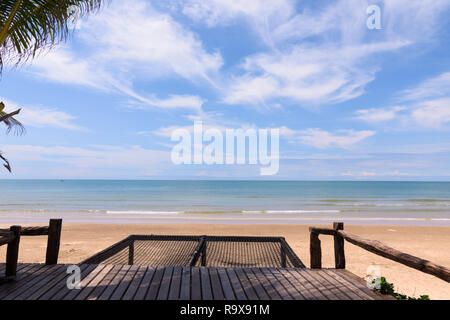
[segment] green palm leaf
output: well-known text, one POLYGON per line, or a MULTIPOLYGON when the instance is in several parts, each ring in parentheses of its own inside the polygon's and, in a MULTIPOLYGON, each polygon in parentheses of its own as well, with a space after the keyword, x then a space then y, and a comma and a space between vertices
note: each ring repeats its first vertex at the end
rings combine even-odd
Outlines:
POLYGON ((23 60, 34 57, 38 50, 42 48, 47 48, 66 40, 69 34, 71 24, 77 20, 86 16, 90 13, 97 11, 107 0, 1 0, 0 5, 0 73, 3 66, 4 61, 9 60, 15 64, 19 63, 23 60))
POLYGON ((19 114, 21 110, 20 108, 19 110, 9 113, 8 113, 4 111, 5 107, 4 103, 0 101, 0 123, 2 122, 6 125, 7 129, 7 133, 11 132, 13 129, 15 134, 21 134, 25 132, 25 129, 21 122, 14 118, 14 116, 19 114))
MULTIPOLYGON (((5 61, 10 61, 17 65, 22 61, 35 56, 39 49, 45 48, 49 48, 61 42, 66 40, 69 34, 71 24, 75 24, 77 20, 86 16, 90 13, 95 12, 108 0, 0 0, 0 75, 5 61)), ((16 133, 21 134, 25 130, 22 124, 14 117, 20 113, 20 109, 11 113, 6 113, 4 104, 0 101, 0 122, 6 125, 8 134, 12 130, 16 133)), ((0 153, 0 158, 4 163, 4 167, 11 172, 11 167, 9 161, 0 153)))

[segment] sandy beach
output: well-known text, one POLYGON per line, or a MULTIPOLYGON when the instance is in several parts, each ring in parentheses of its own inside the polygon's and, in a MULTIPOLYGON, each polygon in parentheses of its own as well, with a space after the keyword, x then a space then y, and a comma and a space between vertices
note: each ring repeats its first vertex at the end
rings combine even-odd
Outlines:
MULTIPOLYGON (((138 234, 199 235, 203 234, 216 235, 281 236, 286 238, 288 242, 303 262, 309 267, 309 238, 308 225, 245 225, 205 224, 142 224, 138 225, 86 224, 64 224, 62 236, 59 263, 77 263, 111 245, 131 234, 138 234)), ((450 227, 381 226, 363 226, 347 225, 346 230, 366 238, 380 241, 399 250, 409 253, 445 266, 450 266, 450 227)), ((395 285, 396 291, 412 296, 427 294, 433 299, 450 299, 450 284, 432 276, 375 255, 346 242, 347 269, 359 276, 364 277, 369 266, 375 265, 380 267, 382 275, 395 285)), ((46 237, 24 237, 21 242, 19 262, 39 263, 44 261, 46 244, 46 237)), ((321 236, 324 267, 334 267, 334 258, 332 237, 326 236, 321 236)), ((6 247, 0 247, 0 261, 4 262, 6 247)), ((3 224, 0 228, 7 228, 3 224)))

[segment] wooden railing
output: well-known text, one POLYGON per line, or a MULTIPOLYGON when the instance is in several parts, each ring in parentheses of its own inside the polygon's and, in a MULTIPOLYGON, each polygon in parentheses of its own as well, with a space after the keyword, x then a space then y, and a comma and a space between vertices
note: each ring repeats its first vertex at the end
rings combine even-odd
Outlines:
POLYGON ((319 234, 332 235, 334 238, 335 264, 336 269, 345 269, 346 264, 345 260, 344 241, 345 240, 370 252, 413 268, 437 277, 445 281, 450 282, 450 269, 426 260, 404 253, 385 245, 378 241, 365 239, 361 237, 350 233, 344 230, 344 223, 334 223, 332 228, 320 228, 310 227, 310 247, 311 269, 318 269, 322 268, 322 261, 321 242, 319 238, 319 234))
POLYGON ((13 278, 16 276, 18 256, 19 254, 19 245, 21 236, 48 236, 46 255, 46 265, 52 265, 57 264, 59 252, 62 223, 62 219, 51 219, 48 226, 44 227, 31 227, 11 226, 9 230, 0 229, 0 246, 7 245, 6 262, 5 275, 7 279, 13 278))

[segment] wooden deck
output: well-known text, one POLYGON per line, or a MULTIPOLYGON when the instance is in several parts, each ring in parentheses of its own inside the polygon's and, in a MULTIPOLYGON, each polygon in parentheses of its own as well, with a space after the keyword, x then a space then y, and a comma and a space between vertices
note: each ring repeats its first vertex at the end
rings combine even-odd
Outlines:
MULTIPOLYGON (((387 298, 368 289, 362 280, 346 270, 327 269, 315 270, 306 269, 260 268, 167 267, 156 268, 133 265, 80 265, 82 282, 80 290, 69 290, 66 285, 68 265, 59 265, 49 266, 38 264, 19 264, 17 277, 15 281, 0 284, 0 300, 378 300, 387 298)), ((0 263, 0 273, 4 271, 5 265, 0 263)))

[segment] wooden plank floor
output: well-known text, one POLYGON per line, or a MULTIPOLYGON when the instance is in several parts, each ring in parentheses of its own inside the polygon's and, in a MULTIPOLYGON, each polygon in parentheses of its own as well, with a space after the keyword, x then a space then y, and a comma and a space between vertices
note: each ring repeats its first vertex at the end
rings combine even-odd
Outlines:
MULTIPOLYGON (((69 290, 66 285, 68 265, 47 266, 39 264, 20 264, 16 281, 0 283, 0 300, 371 300, 388 299, 367 288, 362 280, 346 270, 324 269, 320 270, 269 268, 255 268, 171 267, 159 267, 104 265, 81 265, 81 290, 69 290)), ((4 264, 0 264, 0 274, 4 274, 4 264)))

